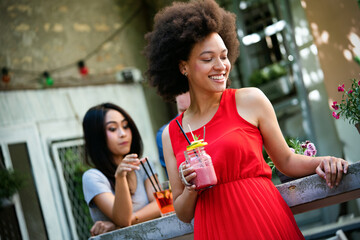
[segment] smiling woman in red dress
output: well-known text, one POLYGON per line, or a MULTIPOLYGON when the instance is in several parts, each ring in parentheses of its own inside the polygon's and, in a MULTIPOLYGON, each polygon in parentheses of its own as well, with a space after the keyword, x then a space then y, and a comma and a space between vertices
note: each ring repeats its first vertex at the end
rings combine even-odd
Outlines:
MULTIPOLYGON (((170 123, 163 133, 164 156, 173 192, 175 212, 181 221, 190 222, 194 217, 194 239, 304 239, 289 208, 271 181, 271 170, 264 160, 262 154, 263 145, 278 169, 287 175, 297 177, 318 173, 330 187, 338 184, 348 167, 346 160, 333 157, 309 157, 293 153, 288 147, 282 135, 271 103, 261 91, 255 88, 227 89, 231 67, 238 55, 239 43, 236 34, 235 15, 220 8, 214 0, 204 0, 185 3, 175 3, 161 11, 155 16, 154 30, 145 36, 148 42, 145 51, 149 63, 148 76, 151 85, 157 88, 159 94, 167 100, 172 100, 176 96, 186 91, 190 92, 191 103, 188 109, 170 123), (214 187, 200 192, 195 191, 195 185, 185 185, 179 176, 179 166, 184 160, 184 152, 188 143, 177 125, 176 120, 181 124, 189 139, 191 139, 189 124, 194 134, 203 138, 203 126, 206 130, 206 150, 212 159, 218 181, 214 187)), ((183 169, 187 182, 191 182, 196 176, 194 169, 186 165, 183 169)))

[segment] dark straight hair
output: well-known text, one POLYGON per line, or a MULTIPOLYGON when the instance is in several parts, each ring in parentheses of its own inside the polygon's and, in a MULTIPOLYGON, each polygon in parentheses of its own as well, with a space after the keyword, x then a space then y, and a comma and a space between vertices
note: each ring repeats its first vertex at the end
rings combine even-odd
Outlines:
POLYGON ((117 167, 114 161, 113 155, 107 146, 105 122, 105 116, 109 110, 114 110, 121 113, 127 121, 132 133, 132 139, 130 151, 129 153, 136 153, 140 158, 143 153, 143 143, 139 132, 133 120, 127 112, 122 108, 112 103, 103 103, 90 108, 86 113, 83 120, 83 128, 85 144, 85 160, 87 164, 96 168, 102 172, 110 181, 114 187, 115 179, 114 175, 117 167))

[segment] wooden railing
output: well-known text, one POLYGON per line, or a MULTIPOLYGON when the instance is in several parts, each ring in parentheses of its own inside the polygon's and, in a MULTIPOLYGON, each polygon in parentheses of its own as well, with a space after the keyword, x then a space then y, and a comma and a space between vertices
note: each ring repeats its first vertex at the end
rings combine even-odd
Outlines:
MULTIPOLYGON (((348 173, 343 178, 339 186, 332 188, 327 187, 325 181, 316 174, 289 182, 282 184, 276 186, 279 191, 291 209, 294 214, 298 214, 331 205, 349 201, 360 197, 360 162, 350 165, 348 173)), ((151 239, 176 239, 178 240, 193 239, 193 224, 182 223, 174 214, 169 216, 163 217, 114 231, 90 238, 89 240, 118 240, 122 239, 126 240, 151 239)), ((360 217, 351 220, 351 226, 360 229, 360 217)), ((334 232, 342 226, 334 225, 330 230, 334 232)), ((348 227, 344 225, 343 228, 348 227)))

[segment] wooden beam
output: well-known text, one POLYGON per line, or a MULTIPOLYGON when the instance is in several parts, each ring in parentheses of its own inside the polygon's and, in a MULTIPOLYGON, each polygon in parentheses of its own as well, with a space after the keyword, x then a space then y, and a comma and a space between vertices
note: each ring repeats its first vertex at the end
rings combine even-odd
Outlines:
POLYGON ((351 191, 322 199, 307 203, 291 207, 291 212, 292 210, 293 214, 297 214, 320 208, 326 207, 331 205, 349 201, 355 199, 360 198, 360 189, 356 189, 358 190, 351 191))
POLYGON ((319 208, 352 200, 360 197, 360 162, 349 165, 349 171, 343 178, 339 186, 330 189, 326 184, 325 180, 321 178, 316 174, 302 178, 276 186, 279 191, 295 215, 296 214, 313 210, 319 208))

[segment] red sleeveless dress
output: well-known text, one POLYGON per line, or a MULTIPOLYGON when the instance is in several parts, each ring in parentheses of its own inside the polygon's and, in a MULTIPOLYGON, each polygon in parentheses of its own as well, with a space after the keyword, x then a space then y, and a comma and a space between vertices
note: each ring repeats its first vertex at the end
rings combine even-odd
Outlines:
MULTIPOLYGON (((271 169, 263 159, 262 150, 263 141, 259 130, 240 116, 237 111, 235 96, 236 89, 228 89, 223 92, 218 110, 211 120, 205 126, 205 140, 208 144, 205 149, 212 159, 218 181, 218 185, 199 193, 196 204, 194 222, 194 239, 257 239, 277 239, 304 239, 297 225, 290 209, 274 185, 271 180, 271 169)), ((185 160, 184 153, 188 144, 186 140, 175 121, 176 119, 182 124, 183 113, 170 122, 169 129, 170 137, 174 153, 176 157, 178 167, 185 160)), ((193 134, 203 137, 203 127, 193 131, 193 134)), ((187 133, 187 138, 192 139, 191 133, 187 133)))

